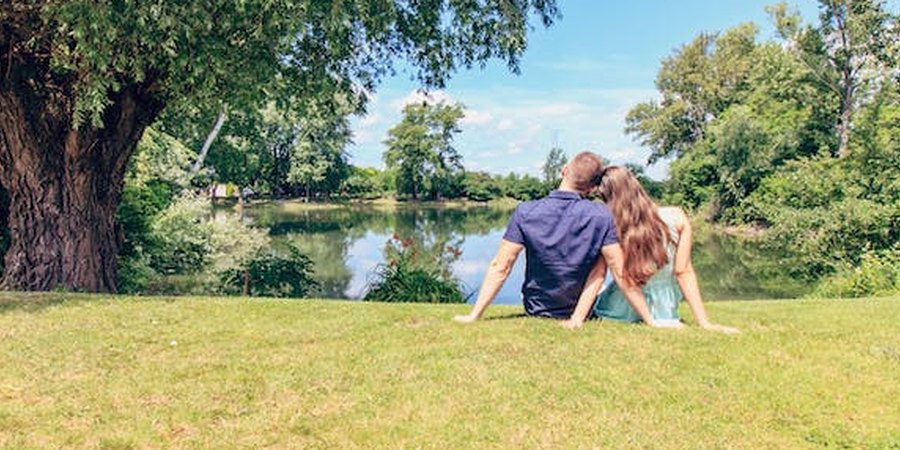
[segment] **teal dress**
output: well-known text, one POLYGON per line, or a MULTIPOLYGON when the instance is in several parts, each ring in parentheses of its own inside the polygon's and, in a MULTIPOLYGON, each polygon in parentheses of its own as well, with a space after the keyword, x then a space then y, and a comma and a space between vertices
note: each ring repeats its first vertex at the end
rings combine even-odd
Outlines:
MULTIPOLYGON (((674 263, 675 249, 679 236, 674 223, 675 219, 669 210, 660 210, 659 215, 668 227, 673 240, 667 247, 668 263, 657 272, 642 288, 649 310, 653 318, 660 322, 679 321, 677 310, 679 302, 683 299, 683 295, 674 275, 674 263)), ((611 283, 605 290, 600 293, 593 309, 594 315, 599 318, 627 322, 641 322, 642 320, 626 299, 615 283, 611 283)))

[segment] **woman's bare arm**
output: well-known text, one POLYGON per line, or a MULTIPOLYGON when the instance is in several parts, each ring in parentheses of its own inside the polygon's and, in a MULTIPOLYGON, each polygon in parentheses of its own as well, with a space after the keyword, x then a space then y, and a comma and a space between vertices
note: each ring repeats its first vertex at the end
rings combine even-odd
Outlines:
POLYGON ((674 273, 679 286, 699 326, 704 328, 727 332, 738 332, 734 328, 717 325, 710 322, 703 303, 696 274, 691 261, 692 239, 692 228, 689 219, 681 208, 676 208, 676 226, 679 236, 675 254, 674 273))

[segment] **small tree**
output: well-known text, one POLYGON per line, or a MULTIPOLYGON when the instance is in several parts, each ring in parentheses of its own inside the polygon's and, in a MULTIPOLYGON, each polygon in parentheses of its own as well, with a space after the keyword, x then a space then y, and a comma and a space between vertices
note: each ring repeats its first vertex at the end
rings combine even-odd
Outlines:
POLYGON ((463 111, 464 107, 460 104, 449 105, 443 102, 435 104, 424 102, 420 104, 410 104, 405 107, 403 120, 389 131, 389 136, 385 143, 389 148, 384 155, 385 162, 389 169, 397 168, 397 193, 403 195, 408 195, 413 199, 417 199, 425 193, 433 197, 441 197, 449 193, 453 183, 455 174, 462 169, 461 157, 452 145, 453 136, 460 132, 458 122, 464 115, 463 111))
POLYGON ((566 155, 562 149, 554 146, 550 151, 542 167, 543 182, 544 182, 548 189, 555 189, 561 180, 561 169, 567 164, 568 160, 566 155))

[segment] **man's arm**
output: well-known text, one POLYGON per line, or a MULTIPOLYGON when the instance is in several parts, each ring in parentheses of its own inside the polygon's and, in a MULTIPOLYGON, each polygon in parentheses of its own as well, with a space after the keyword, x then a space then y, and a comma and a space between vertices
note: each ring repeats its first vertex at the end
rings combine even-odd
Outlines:
POLYGON ((614 279, 620 290, 633 308, 641 318, 645 324, 652 326, 657 326, 651 315, 642 291, 640 286, 624 276, 624 257, 620 245, 617 243, 602 247, 601 251, 603 256, 612 273, 614 279))
POLYGON ((503 239, 497 253, 491 262, 481 286, 477 300, 471 312, 467 315, 459 315, 454 317, 454 320, 461 322, 473 322, 479 319, 487 308, 491 303, 508 277, 520 252, 525 246, 503 239))
POLYGON ((575 309, 571 317, 561 325, 567 328, 578 328, 583 325, 589 314, 603 285, 605 279, 607 267, 606 263, 603 257, 598 257, 597 261, 589 274, 575 309))

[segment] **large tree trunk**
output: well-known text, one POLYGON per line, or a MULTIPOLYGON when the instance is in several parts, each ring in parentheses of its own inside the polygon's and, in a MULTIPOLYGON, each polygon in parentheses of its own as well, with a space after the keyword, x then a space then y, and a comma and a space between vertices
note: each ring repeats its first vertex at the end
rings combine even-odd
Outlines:
POLYGON ((5 268, 0 284, 3 288, 19 290, 50 290, 59 288, 95 292, 116 292, 117 255, 120 241, 115 224, 115 210, 120 203, 126 165, 144 130, 161 110, 162 103, 152 100, 141 87, 126 86, 120 92, 110 95, 110 103, 102 117, 103 127, 95 127, 88 123, 73 127, 71 91, 51 92, 49 88, 8 79, 0 84, 0 182, 9 194, 9 220, 10 246, 5 256, 5 268))

